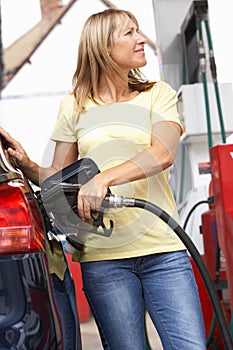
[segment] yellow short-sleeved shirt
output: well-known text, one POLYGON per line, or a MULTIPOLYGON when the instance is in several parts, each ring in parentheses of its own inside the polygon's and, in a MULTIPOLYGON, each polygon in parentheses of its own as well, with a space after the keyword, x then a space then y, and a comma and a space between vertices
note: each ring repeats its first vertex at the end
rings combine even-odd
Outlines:
MULTIPOLYGON (((102 170, 112 167, 134 157, 145 148, 150 146, 152 125, 159 121, 173 121, 180 124, 176 106, 176 92, 166 82, 157 82, 150 91, 142 92, 130 101, 117 103, 97 105, 88 99, 86 103, 86 112, 77 117, 74 107, 74 96, 68 95, 61 101, 57 123, 51 138, 52 140, 68 142, 77 142, 80 158, 88 157, 94 160, 101 171, 102 170)), ((173 231, 160 219, 150 212, 137 208, 123 208, 119 209, 105 209, 104 220, 107 227, 109 226, 109 219, 113 220, 114 226, 113 233, 109 238, 83 232, 79 232, 80 239, 85 245, 81 255, 81 261, 92 261, 133 257, 162 252, 166 252, 185 249, 184 245, 173 231)), ((128 197, 142 199, 156 204, 170 214, 175 220, 179 222, 176 205, 168 183, 169 179, 169 168, 154 176, 111 188, 112 193, 128 197)))

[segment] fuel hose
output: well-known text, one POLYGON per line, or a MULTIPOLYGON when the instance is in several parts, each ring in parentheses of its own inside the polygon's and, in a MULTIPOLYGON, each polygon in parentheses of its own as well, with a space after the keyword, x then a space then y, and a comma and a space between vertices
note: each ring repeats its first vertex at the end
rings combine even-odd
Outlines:
POLYGON ((158 206, 150 202, 144 200, 133 198, 126 198, 121 196, 111 195, 107 195, 103 202, 103 207, 108 208, 136 207, 149 211, 157 216, 167 224, 177 235, 181 240, 189 252, 193 259, 199 271, 205 285, 207 291, 214 310, 215 314, 219 327, 220 332, 225 346, 225 350, 233 350, 233 344, 226 320, 223 311, 217 294, 212 280, 200 254, 196 247, 188 235, 183 229, 168 213, 158 206))

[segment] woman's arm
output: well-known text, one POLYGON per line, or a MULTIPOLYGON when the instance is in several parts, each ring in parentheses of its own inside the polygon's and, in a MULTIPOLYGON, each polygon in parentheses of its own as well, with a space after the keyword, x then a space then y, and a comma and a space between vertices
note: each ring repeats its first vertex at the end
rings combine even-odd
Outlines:
POLYGON ((159 173, 172 165, 178 148, 181 131, 181 127, 176 122, 163 122, 154 123, 152 131, 151 146, 143 151, 133 158, 116 167, 106 170, 103 175, 109 186, 116 185, 137 180, 155 175, 159 173))
POLYGON ((53 160, 51 166, 46 168, 40 166, 36 163, 31 160, 20 143, 11 136, 7 131, 0 127, 0 136, 4 138, 4 143, 6 147, 6 151, 13 161, 16 167, 20 169, 29 180, 38 186, 48 177, 61 169, 77 160, 78 156, 77 143, 61 142, 56 142, 55 150, 53 160))
POLYGON ((178 148, 181 131, 180 125, 174 122, 163 121, 155 123, 153 125, 151 140, 151 146, 141 152, 133 158, 119 165, 101 172, 97 175, 80 189, 78 197, 78 209, 80 217, 84 219, 90 219, 90 209, 99 209, 109 186, 114 186, 152 176, 159 173, 172 165, 178 148))

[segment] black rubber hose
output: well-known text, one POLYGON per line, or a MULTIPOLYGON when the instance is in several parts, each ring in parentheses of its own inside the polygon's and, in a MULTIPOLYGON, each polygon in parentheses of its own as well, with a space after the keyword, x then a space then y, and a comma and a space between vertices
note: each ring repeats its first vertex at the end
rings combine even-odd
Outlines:
MULTIPOLYGON (((211 196, 208 200, 204 200, 200 201, 194 205, 188 214, 185 221, 183 226, 183 230, 185 231, 189 220, 192 214, 197 207, 202 204, 213 204, 213 201, 211 201, 211 196)), ((216 323, 216 319, 215 312, 213 315, 209 333, 207 339, 207 347, 209 346, 212 340, 215 328, 216 323)), ((218 247, 216 257, 216 279, 218 282, 219 277, 219 273, 220 257, 220 250, 218 247)))
POLYGON ((185 230, 187 226, 187 224, 192 214, 197 207, 202 204, 207 204, 209 203, 208 200, 203 200, 201 201, 200 201, 194 205, 188 214, 184 223, 183 228, 185 230))
POLYGON ((147 210, 156 215, 164 221, 178 236, 184 244, 188 250, 190 254, 194 260, 204 282, 205 286, 207 290, 216 316, 223 341, 225 345, 225 350, 233 350, 233 345, 229 330, 219 300, 218 296, 215 290, 213 282, 199 252, 194 244, 187 234, 182 228, 167 212, 163 210, 159 207, 152 203, 139 199, 135 199, 134 206, 140 208, 147 210))

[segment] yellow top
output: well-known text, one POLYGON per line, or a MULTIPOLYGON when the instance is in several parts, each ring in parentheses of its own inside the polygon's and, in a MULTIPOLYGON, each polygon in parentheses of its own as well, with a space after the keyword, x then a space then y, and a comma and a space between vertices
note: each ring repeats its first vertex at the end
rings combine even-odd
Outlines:
POLYGON ((56 274, 59 278, 60 280, 64 280, 64 276, 68 266, 66 258, 63 251, 62 243, 57 241, 54 239, 50 241, 46 237, 46 252, 48 259, 48 265, 50 274, 56 274))
MULTIPOLYGON (((71 142, 77 142, 80 158, 88 157, 94 160, 101 171, 102 170, 112 167, 132 158, 151 144, 151 138, 152 124, 162 120, 180 122, 176 106, 177 99, 175 91, 166 83, 161 81, 156 83, 150 91, 142 92, 130 101, 117 103, 96 105, 91 100, 87 99, 86 104, 86 112, 77 117, 74 107, 74 95, 68 95, 61 101, 57 123, 51 138, 58 141, 71 142)), ((120 209, 106 209, 104 216, 105 225, 109 228, 109 220, 112 219, 114 223, 114 229, 111 237, 104 237, 97 235, 83 232, 79 232, 79 238, 85 245, 80 257, 80 261, 92 261, 133 257, 151 254, 185 249, 183 244, 175 233, 159 218, 148 211, 137 208, 122 208, 120 209)), ((169 168, 157 175, 111 188, 111 193, 127 197, 141 199, 154 203, 166 211, 179 223, 179 219, 175 202, 168 183, 169 179, 169 168)))

